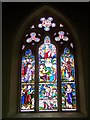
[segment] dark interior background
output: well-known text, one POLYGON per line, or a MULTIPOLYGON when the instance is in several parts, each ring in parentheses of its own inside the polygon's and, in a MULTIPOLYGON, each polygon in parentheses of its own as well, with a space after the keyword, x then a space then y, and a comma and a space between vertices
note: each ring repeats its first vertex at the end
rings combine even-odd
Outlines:
MULTIPOLYGON (((8 110, 7 105, 8 104, 9 88, 8 88, 10 77, 10 69, 11 57, 13 42, 13 37, 16 33, 18 29, 18 27, 22 21, 28 14, 34 12, 32 11, 38 8, 44 4, 44 3, 37 2, 23 3, 10 3, 6 2, 8 3, 3 3, 2 10, 2 38, 3 36, 2 45, 2 61, 3 65, 2 70, 3 70, 2 81, 2 87, 3 91, 2 96, 2 109, 3 117, 5 117, 7 113, 8 110)), ((88 99, 88 64, 88 14, 89 16, 88 9, 88 3, 60 3, 54 2, 56 3, 48 3, 51 5, 60 10, 73 22, 74 26, 77 31, 77 32, 80 37, 81 50, 82 50, 83 63, 85 80, 85 90, 86 94, 87 110, 88 112, 88 104, 89 106, 88 99)))

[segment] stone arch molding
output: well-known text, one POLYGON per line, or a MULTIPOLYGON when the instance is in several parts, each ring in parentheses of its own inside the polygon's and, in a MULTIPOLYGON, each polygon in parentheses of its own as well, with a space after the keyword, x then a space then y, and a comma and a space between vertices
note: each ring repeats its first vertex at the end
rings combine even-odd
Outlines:
MULTIPOLYGON (((44 117, 46 113, 38 113, 37 116, 36 115, 32 115, 31 113, 27 115, 28 114, 24 113, 24 116, 19 113, 18 114, 17 106, 17 102, 18 96, 17 92, 18 78, 19 80, 18 73, 18 68, 19 54, 19 50, 21 47, 21 43, 23 42, 21 42, 23 34, 25 33, 28 27, 28 26, 32 20, 36 19, 36 18, 47 11, 48 13, 48 10, 51 14, 52 13, 60 19, 64 20, 63 21, 67 26, 73 36, 75 42, 76 48, 77 58, 78 74, 79 87, 80 95, 79 94, 80 101, 79 99, 80 105, 80 112, 78 113, 83 113, 84 117, 85 116, 87 115, 86 111, 85 98, 84 81, 82 60, 81 51, 80 43, 79 39, 80 39, 79 35, 77 34, 75 29, 72 27, 74 26, 73 24, 60 10, 58 11, 52 7, 51 7, 47 5, 43 5, 43 6, 39 8, 25 17, 21 23, 18 27, 16 32, 12 39, 13 39, 13 46, 11 62, 11 68, 10 83, 9 94, 9 98, 7 117, 12 117, 10 116, 17 117, 22 117, 20 118, 26 117, 40 117, 40 116, 44 117), (14 115, 16 116, 13 116, 14 115)), ((57 115, 53 116, 53 112, 51 116, 51 112, 50 115, 48 113, 48 117, 52 116, 50 117, 56 117, 56 116, 61 117, 65 117, 65 114, 67 118, 69 114, 69 117, 74 117, 76 116, 76 112, 75 114, 73 113, 66 114, 67 113, 62 114, 63 113, 57 113, 55 114, 57 115)), ((78 114, 78 116, 81 116, 81 114, 78 114)))

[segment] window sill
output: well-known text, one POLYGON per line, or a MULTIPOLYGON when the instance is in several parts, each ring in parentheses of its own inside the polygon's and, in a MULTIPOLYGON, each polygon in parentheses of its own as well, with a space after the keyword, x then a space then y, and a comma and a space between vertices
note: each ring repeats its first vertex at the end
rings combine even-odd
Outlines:
POLYGON ((58 112, 54 112, 52 113, 18 113, 12 116, 7 117, 10 118, 86 118, 86 116, 79 112, 64 112, 62 113, 58 112))

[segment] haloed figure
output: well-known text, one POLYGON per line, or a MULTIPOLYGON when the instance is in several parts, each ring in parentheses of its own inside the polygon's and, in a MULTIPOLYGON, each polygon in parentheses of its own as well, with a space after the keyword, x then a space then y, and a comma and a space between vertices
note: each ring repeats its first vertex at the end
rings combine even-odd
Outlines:
POLYGON ((66 107, 68 108, 72 108, 72 89, 70 85, 71 84, 67 84, 66 95, 66 107))

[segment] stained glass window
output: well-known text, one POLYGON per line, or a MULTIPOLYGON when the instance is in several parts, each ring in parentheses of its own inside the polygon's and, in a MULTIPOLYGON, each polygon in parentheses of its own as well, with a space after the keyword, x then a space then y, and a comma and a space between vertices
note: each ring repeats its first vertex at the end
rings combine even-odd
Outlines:
POLYGON ((31 50, 29 49, 27 50, 26 50, 25 54, 22 58, 21 74, 21 111, 34 111, 34 100, 35 86, 35 59, 33 55, 32 54, 31 50))
POLYGON ((76 65, 75 58, 75 46, 72 35, 70 35, 70 31, 68 31, 63 22, 55 20, 56 18, 48 16, 43 17, 43 16, 40 18, 38 18, 37 22, 32 22, 28 30, 24 36, 24 38, 22 46, 22 53, 26 52, 25 53, 22 57, 21 72, 21 81, 20 85, 21 89, 20 94, 21 92, 20 101, 20 112, 29 111, 77 111, 77 107, 76 102, 77 104, 76 94, 77 96, 76 89, 76 72, 75 63, 76 65))
POLYGON ((44 39, 44 44, 39 47, 38 58, 39 56, 39 111, 57 111, 58 107, 57 102, 57 64, 56 51, 56 47, 52 44, 51 43, 49 35, 48 37, 47 35, 44 39))
POLYGON ((62 100, 62 110, 70 111, 72 110, 76 110, 76 92, 75 77, 75 70, 74 57, 70 52, 70 51, 67 47, 66 49, 65 47, 64 52, 61 56, 60 59, 61 65, 60 63, 61 70, 61 74, 60 72, 61 76, 61 86, 62 100))

